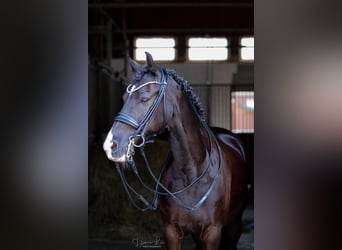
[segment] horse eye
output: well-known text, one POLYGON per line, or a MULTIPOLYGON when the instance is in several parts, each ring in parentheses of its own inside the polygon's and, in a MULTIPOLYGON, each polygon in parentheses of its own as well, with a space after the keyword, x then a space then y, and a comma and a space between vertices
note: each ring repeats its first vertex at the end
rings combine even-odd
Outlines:
POLYGON ((141 99, 141 103, 142 101, 144 103, 149 101, 151 99, 147 97, 142 97, 141 99))

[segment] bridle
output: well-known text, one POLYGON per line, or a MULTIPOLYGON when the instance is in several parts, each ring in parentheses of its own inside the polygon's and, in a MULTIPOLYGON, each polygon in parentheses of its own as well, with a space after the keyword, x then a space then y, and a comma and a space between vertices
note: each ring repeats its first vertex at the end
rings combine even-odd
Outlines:
POLYGON ((137 87, 133 84, 129 84, 126 89, 126 92, 130 95, 142 88, 148 85, 152 84, 156 84, 160 85, 159 93, 148 111, 142 120, 138 122, 131 116, 123 112, 119 112, 117 116, 115 117, 115 121, 121 122, 126 124, 132 127, 136 130, 133 135, 129 137, 129 142, 127 151, 126 156, 128 162, 131 162, 133 160, 134 150, 134 146, 139 148, 144 146, 146 142, 145 136, 145 132, 147 127, 150 122, 153 115, 156 111, 161 101, 165 96, 165 92, 167 85, 168 76, 165 69, 163 67, 159 67, 160 71, 162 75, 161 77, 161 81, 157 81, 155 80, 147 82, 137 87))
MULTIPOLYGON (((147 190, 151 191, 154 195, 152 202, 149 202, 130 185, 127 180, 124 173, 124 169, 120 167, 120 163, 116 163, 116 167, 125 189, 132 204, 140 211, 156 210, 158 202, 158 195, 170 195, 182 207, 188 210, 193 211, 197 210, 204 202, 212 191, 220 173, 222 157, 221 150, 215 137, 205 121, 200 119, 202 124, 207 132, 210 143, 209 163, 202 173, 189 184, 178 191, 172 192, 161 183, 161 177, 170 161, 172 157, 171 151, 169 152, 167 158, 165 160, 158 178, 154 174, 144 151, 144 145, 148 142, 145 137, 146 129, 150 122, 153 115, 156 111, 163 98, 165 103, 165 91, 167 86, 168 76, 167 71, 162 67, 158 67, 162 75, 160 81, 153 80, 142 84, 137 87, 133 83, 127 86, 126 91, 129 95, 150 84, 156 84, 160 85, 159 93, 148 111, 142 120, 138 122, 131 116, 123 112, 119 112, 115 119, 115 121, 124 123, 134 128, 136 133, 129 137, 129 142, 126 154, 126 159, 140 182, 147 190), (213 150, 213 140, 218 150, 219 158, 218 168, 212 181, 206 191, 194 206, 188 206, 175 195, 177 195, 187 190, 195 184, 207 173, 212 162, 210 156, 213 150), (147 168, 150 174, 156 183, 155 189, 150 188, 141 178, 135 164, 133 157, 135 147, 140 149, 141 154, 145 162, 147 168), (139 206, 133 198, 131 192, 146 206, 142 208, 139 206), (159 187, 164 190, 164 192, 158 191, 159 187)), ((165 117, 165 109, 163 114, 165 117)), ((196 110, 193 111, 197 114, 196 110)))

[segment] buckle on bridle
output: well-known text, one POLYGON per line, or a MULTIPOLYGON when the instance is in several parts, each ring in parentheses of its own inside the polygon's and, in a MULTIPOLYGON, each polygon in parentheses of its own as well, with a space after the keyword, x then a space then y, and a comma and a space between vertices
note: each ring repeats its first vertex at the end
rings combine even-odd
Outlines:
POLYGON ((142 147, 145 143, 145 137, 143 135, 139 134, 138 134, 134 136, 130 136, 129 138, 130 144, 131 142, 133 146, 136 147, 142 147))
POLYGON ((129 162, 132 162, 133 160, 133 156, 135 153, 134 147, 135 147, 139 148, 144 146, 145 142, 145 137, 143 135, 139 134, 132 136, 129 137, 129 142, 127 150, 126 157, 129 162))

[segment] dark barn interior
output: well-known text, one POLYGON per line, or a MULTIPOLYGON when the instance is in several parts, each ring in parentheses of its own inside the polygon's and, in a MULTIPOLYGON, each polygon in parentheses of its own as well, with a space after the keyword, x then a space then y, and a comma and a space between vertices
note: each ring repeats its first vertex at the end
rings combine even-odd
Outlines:
MULTIPOLYGON (((102 144, 113 122, 115 115, 120 111, 122 104, 121 96, 130 77, 130 69, 127 65, 127 55, 136 60, 137 39, 154 37, 173 38, 175 42, 174 48, 175 54, 173 60, 157 61, 162 66, 176 70, 178 74, 188 80, 201 100, 205 110, 206 119, 210 126, 223 127, 236 133, 244 143, 247 153, 247 162, 249 173, 249 203, 245 213, 243 235, 238 249, 253 249, 254 229, 253 214, 254 170, 253 160, 254 156, 254 122, 247 130, 236 128, 236 119, 245 119, 235 117, 234 103, 241 93, 253 94, 253 112, 254 110, 254 59, 245 60, 241 58, 242 45, 240 40, 245 37, 254 37, 254 4, 251 0, 215 1, 203 0, 199 1, 189 0, 156 1, 124 0, 88 0, 88 85, 89 101, 88 106, 89 124, 88 128, 89 142, 89 202, 88 206, 89 230, 89 249, 136 249, 135 238, 150 239, 161 238, 160 222, 157 212, 138 212, 129 202, 113 163, 107 159, 102 149, 102 144), (225 47, 228 52, 226 60, 190 60, 189 53, 190 46, 188 40, 192 37, 215 38, 226 38, 228 43, 225 47)), ((149 145, 146 150, 155 171, 159 171, 167 153, 168 145, 163 141, 158 141, 153 145, 149 145), (153 154, 155 146, 162 150, 158 155, 153 154)), ((190 239, 183 249, 194 249, 190 239)), ((144 178, 149 178, 148 173, 143 173, 144 178)), ((141 64, 146 62, 138 60, 141 64)), ((254 113, 248 113, 253 117, 254 113)), ((138 156, 137 162, 141 161, 138 156)))

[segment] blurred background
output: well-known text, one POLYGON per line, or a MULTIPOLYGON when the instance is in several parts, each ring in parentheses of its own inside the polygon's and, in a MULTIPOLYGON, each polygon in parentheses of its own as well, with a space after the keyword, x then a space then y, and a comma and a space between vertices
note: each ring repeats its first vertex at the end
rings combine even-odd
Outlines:
MULTIPOLYGON (((125 60, 126 51, 134 58, 134 48, 139 46, 132 37, 143 26, 145 32, 137 33, 145 38, 156 35, 163 38, 185 37, 175 41, 175 61, 157 61, 163 65, 172 67, 194 85, 199 84, 217 85, 232 84, 232 91, 238 77, 243 84, 254 83, 256 105, 254 129, 255 142, 254 153, 255 236, 254 249, 270 250, 341 249, 340 241, 342 220, 341 182, 342 116, 342 52, 341 1, 303 0, 256 0, 250 8, 248 3, 230 1, 198 4, 187 1, 183 5, 177 1, 160 7, 163 11, 153 11, 152 16, 141 14, 148 9, 157 9, 160 4, 150 0, 138 7, 126 7, 126 19, 122 8, 130 2, 108 1, 109 7, 101 6, 117 24, 108 29, 106 14, 94 14, 103 1, 34 0, 17 2, 4 2, 0 11, 2 34, 0 42, 1 58, 0 112, 2 120, 0 124, 1 192, 1 249, 88 249, 88 236, 101 238, 101 231, 113 238, 107 227, 95 229, 97 225, 110 225, 111 222, 101 222, 101 218, 115 219, 112 212, 99 212, 100 216, 91 217, 102 195, 105 201, 112 204, 111 194, 121 187, 121 183, 115 181, 116 175, 112 165, 103 159, 98 146, 111 123, 118 103, 114 102, 103 109, 94 108, 94 87, 92 77, 107 77, 94 68, 108 65, 105 33, 111 29, 112 44, 126 44, 122 49, 114 50, 120 46, 112 45, 112 59, 125 60), (227 38, 228 41, 219 41, 220 47, 227 45, 229 53, 219 52, 220 61, 201 61, 187 54, 187 47, 196 44, 197 40, 187 41, 186 36, 197 38, 227 38), (255 59, 253 63, 239 61, 239 31, 248 37, 255 36, 255 59), (93 117, 98 110, 106 113, 98 120, 93 117), (92 165, 92 161, 104 163, 103 168, 92 165), (254 80, 250 80, 251 65, 254 65, 254 80), (168 31, 166 22, 177 25, 168 31), (124 26, 127 30, 127 39, 122 39, 124 26), (91 172, 99 168, 98 177, 91 172), (108 176, 107 186, 101 179, 108 176), (146 31, 154 26, 157 32, 146 31), (108 106, 115 111, 104 111, 108 106), (91 42, 91 37, 100 41, 91 42), (107 194, 99 194, 99 189, 107 194)), ((222 106, 224 120, 219 120, 214 100, 202 96, 211 96, 210 91, 218 98, 214 87, 209 91, 196 90, 204 104, 208 103, 207 119, 210 123, 233 129, 232 104, 226 99, 222 106)), ((108 74, 126 81, 126 76, 122 72, 126 64, 112 61, 108 74)), ((243 105, 250 110, 252 103, 249 92, 243 105)), ((131 209, 123 193, 120 202, 127 206, 125 210, 131 209)), ((243 44, 245 51, 251 50, 249 37, 243 44)), ((112 97, 118 90, 100 100, 118 100, 112 97)), ((109 80, 102 85, 105 89, 112 85, 109 80)), ((153 234, 159 223, 154 221, 153 234)), ((101 209, 111 209, 108 205, 101 209)))

